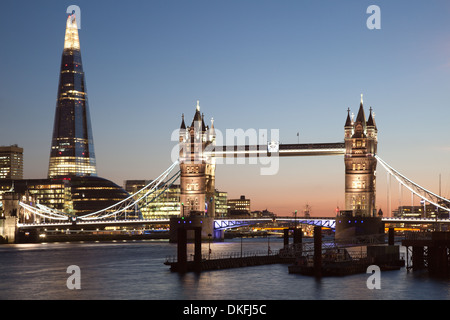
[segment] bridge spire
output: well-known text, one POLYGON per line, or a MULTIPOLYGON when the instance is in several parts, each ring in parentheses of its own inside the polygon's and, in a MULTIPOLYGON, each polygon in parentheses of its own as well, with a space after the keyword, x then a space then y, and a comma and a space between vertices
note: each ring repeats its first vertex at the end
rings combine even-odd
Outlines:
POLYGON ((356 119, 355 124, 358 124, 358 121, 362 126, 364 134, 366 133, 366 119, 364 110, 363 106, 363 102, 362 95, 361 93, 361 102, 360 106, 356 119))
POLYGON ((184 119, 184 112, 182 115, 182 122, 180 128, 181 129, 186 129, 186 127, 184 119))
POLYGON ((352 126, 352 121, 350 115, 350 108, 347 109, 348 113, 346 121, 345 126, 346 127, 352 126))
POLYGON ((376 126, 373 113, 372 107, 370 107, 370 113, 369 118, 367 122, 367 126, 375 127, 376 130, 376 126))

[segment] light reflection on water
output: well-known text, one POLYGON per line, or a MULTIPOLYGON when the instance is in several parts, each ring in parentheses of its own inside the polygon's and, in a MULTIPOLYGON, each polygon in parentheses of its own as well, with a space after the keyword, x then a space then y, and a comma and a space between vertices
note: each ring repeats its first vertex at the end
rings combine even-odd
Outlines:
MULTIPOLYGON (((163 264, 167 257, 176 255, 176 245, 163 241, 59 243, 0 245, 0 299, 156 299, 161 300, 176 299, 209 299, 232 300, 248 299, 265 300, 316 299, 450 299, 450 281, 433 279, 425 273, 408 273, 403 269, 381 273, 381 290, 369 290, 366 285, 368 274, 361 274, 344 277, 325 277, 320 279, 288 273, 287 265, 272 265, 211 271, 199 274, 189 273, 182 275, 170 272, 169 267, 163 264), (81 290, 69 290, 66 285, 66 281, 69 276, 66 272, 68 265, 78 265, 81 270, 81 290)), ((266 239, 244 239, 242 243, 242 251, 264 251, 281 249, 283 240, 271 238, 269 243, 266 239)), ((241 252, 241 239, 235 239, 220 243, 211 243, 212 254, 224 252, 241 252)), ((209 243, 202 243, 203 254, 207 254, 209 243)), ((189 245, 189 250, 193 251, 193 245, 189 245)))

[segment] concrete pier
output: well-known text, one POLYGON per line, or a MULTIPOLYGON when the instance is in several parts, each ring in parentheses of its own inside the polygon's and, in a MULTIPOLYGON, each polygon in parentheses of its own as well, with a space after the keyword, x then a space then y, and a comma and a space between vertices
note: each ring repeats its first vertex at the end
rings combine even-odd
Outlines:
POLYGON ((368 217, 358 216, 342 215, 337 217, 336 218, 336 229, 335 236, 336 240, 340 240, 363 236, 374 235, 379 235, 380 241, 384 241, 384 224, 380 217, 368 217))
POLYGON ((177 243, 178 233, 178 229, 183 228, 183 229, 187 228, 187 241, 191 242, 195 240, 194 227, 201 228, 201 241, 207 241, 212 240, 219 241, 223 240, 224 232, 219 230, 217 231, 214 230, 214 218, 199 216, 190 217, 170 218, 170 224, 169 241, 173 243, 177 243))

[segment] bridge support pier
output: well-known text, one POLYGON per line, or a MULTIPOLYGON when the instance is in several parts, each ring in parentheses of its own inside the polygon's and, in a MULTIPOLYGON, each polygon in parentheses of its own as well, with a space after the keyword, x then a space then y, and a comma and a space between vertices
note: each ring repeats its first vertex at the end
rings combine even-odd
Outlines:
POLYGON ((381 218, 377 217, 368 217, 348 215, 343 215, 336 217, 335 240, 342 240, 349 239, 362 236, 368 236, 372 235, 375 236, 379 235, 380 241, 384 241, 385 236, 384 233, 384 223, 381 218))
POLYGON ((184 273, 188 271, 187 252, 187 236, 188 230, 193 230, 195 239, 194 260, 194 270, 200 273, 201 269, 202 256, 201 237, 202 227, 193 227, 185 226, 177 229, 177 238, 178 242, 177 251, 177 262, 175 268, 177 272, 184 273))
POLYGON ((188 242, 193 242, 196 238, 195 233, 192 228, 197 227, 201 227, 201 232, 200 237, 201 241, 218 240, 223 240, 223 232, 216 232, 214 229, 214 218, 199 216, 190 217, 172 218, 171 217, 170 222, 169 241, 173 243, 177 243, 178 233, 178 229, 183 228, 188 228, 186 237, 188 242), (222 236, 222 238, 217 238, 222 236))
POLYGON ((3 196, 3 201, 5 217, 2 219, 0 219, 0 236, 5 240, 2 240, 8 243, 15 243, 18 231, 17 226, 20 208, 19 203, 20 198, 20 194, 12 192, 6 192, 3 196))
POLYGON ((5 242, 8 243, 15 243, 16 239, 17 227, 17 217, 8 216, 0 220, 0 235, 1 239, 0 240, 5 242))

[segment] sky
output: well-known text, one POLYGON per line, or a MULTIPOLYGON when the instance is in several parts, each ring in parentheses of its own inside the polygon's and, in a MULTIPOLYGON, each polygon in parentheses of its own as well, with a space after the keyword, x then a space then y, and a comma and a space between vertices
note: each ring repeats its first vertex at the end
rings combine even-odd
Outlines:
MULTIPOLYGON (((171 151, 175 145, 170 136, 180 126, 182 113, 190 124, 198 101, 207 121, 214 117, 214 126, 220 130, 232 129, 279 130, 281 143, 342 142, 348 107, 356 114, 363 93, 365 109, 373 108, 378 129, 378 155, 396 169, 425 188, 438 192, 440 175, 442 196, 450 197, 450 109, 450 4, 449 0, 419 1, 344 0, 340 1, 278 0, 245 0, 57 1, 2 0, 0 4, 0 58, 3 63, 0 75, 0 145, 17 144, 24 149, 24 178, 45 178, 47 174, 61 58, 68 7, 76 4, 81 10, 80 39, 96 156, 98 175, 121 185, 128 179, 153 179, 171 165, 171 151), (366 22, 372 16, 365 11, 371 4, 380 7, 380 29, 369 29, 366 22)), ((279 215, 290 215, 310 204, 313 216, 333 216, 336 206, 344 207, 344 161, 342 156, 281 158, 277 175, 261 175, 259 164, 219 165, 216 170, 216 188, 235 198, 244 195, 251 200, 251 210, 269 209, 279 215)), ((387 211, 387 173, 378 165, 377 176, 377 207, 387 211)), ((391 206, 411 205, 411 195, 391 181, 391 206)))

